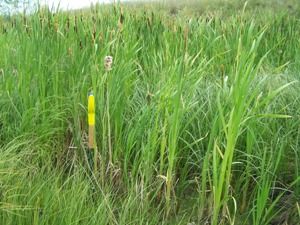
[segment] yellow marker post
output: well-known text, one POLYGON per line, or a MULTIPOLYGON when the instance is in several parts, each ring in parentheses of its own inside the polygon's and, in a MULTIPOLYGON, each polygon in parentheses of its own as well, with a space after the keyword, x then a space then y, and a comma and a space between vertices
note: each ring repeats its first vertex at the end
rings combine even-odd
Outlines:
POLYGON ((95 101, 94 97, 93 92, 90 92, 88 96, 88 117, 89 133, 88 131, 89 139, 89 149, 88 158, 90 165, 91 171, 93 167, 96 171, 96 163, 94 163, 95 153, 95 101))

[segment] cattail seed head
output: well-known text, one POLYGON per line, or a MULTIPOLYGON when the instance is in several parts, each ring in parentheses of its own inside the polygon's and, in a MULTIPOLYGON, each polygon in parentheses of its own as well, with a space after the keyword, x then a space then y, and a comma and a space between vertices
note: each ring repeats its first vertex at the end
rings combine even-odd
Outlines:
POLYGON ((59 26, 58 23, 54 23, 54 28, 57 32, 59 30, 59 26))
POLYGON ((80 49, 81 51, 83 47, 82 42, 82 41, 81 38, 79 42, 80 49))
POLYGON ((94 31, 92 34, 92 42, 95 43, 96 32, 94 31))
POLYGON ((119 19, 117 24, 119 29, 120 34, 121 33, 123 29, 123 25, 122 24, 121 19, 119 19))
POLYGON ((111 70, 112 65, 113 61, 113 57, 111 56, 106 56, 104 59, 104 64, 105 68, 107 71, 111 70))
POLYGON ((115 35, 115 29, 112 29, 110 35, 110 40, 111 42, 114 37, 115 35))
POLYGON ((71 61, 72 59, 73 52, 71 47, 69 47, 69 55, 71 61))
POLYGON ((103 40, 103 37, 102 30, 100 30, 99 39, 99 40, 102 44, 103 40))

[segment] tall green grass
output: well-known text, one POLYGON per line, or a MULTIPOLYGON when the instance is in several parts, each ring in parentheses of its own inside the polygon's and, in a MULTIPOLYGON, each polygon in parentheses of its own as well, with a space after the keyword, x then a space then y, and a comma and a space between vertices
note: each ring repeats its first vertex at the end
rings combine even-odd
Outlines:
POLYGON ((292 224, 299 220, 299 125, 299 47, 299 22, 296 11, 291 15, 288 10, 278 13, 277 9, 264 11, 257 7, 255 17, 252 12, 253 6, 238 6, 231 16, 225 15, 224 7, 219 10, 210 7, 196 16, 187 16, 186 9, 180 10, 175 14, 166 10, 166 6, 149 4, 133 6, 112 4, 91 6, 89 10, 74 12, 51 12, 46 8, 40 7, 36 13, 26 17, 17 14, 9 21, 1 20, 0 49, 0 169, 0 224, 186 224, 190 222, 197 224, 263 224, 288 222, 292 224), (90 177, 87 160, 87 95, 93 89, 96 102, 96 131, 97 151, 95 172, 90 177), (107 73, 103 62, 105 55, 112 55, 114 59, 112 70, 107 73))

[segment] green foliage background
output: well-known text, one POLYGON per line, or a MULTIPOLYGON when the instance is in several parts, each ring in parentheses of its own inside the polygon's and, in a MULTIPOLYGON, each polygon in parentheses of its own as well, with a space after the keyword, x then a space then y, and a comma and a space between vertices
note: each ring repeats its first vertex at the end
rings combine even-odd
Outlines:
POLYGON ((249 1, 247 5, 238 1, 195 2, 186 5, 182 3, 156 3, 95 5, 88 9, 69 12, 51 12, 46 8, 39 7, 36 13, 29 16, 15 15, 7 20, 0 20, 0 186, 0 224, 187 224, 191 222, 198 224, 278 224, 286 222, 296 224, 300 217, 299 198, 299 143, 299 79, 300 63, 299 36, 299 9, 297 1, 290 1, 283 5, 281 1, 249 1), (92 89, 96 99, 96 134, 97 150, 95 170, 91 171, 87 162, 87 95, 92 89), (103 58, 111 54, 114 58, 112 71, 105 72, 103 58))

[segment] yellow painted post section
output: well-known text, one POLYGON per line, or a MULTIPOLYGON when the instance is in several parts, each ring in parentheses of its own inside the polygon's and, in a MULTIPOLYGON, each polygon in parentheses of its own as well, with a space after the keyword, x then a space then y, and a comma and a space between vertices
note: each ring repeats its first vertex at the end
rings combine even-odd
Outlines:
POLYGON ((89 126, 94 126, 95 124, 95 102, 93 93, 90 93, 88 99, 88 122, 89 126))
POLYGON ((88 114, 89 136, 89 147, 90 151, 89 154, 90 165, 92 169, 94 166, 94 170, 96 170, 96 160, 94 160, 95 158, 96 153, 95 148, 95 101, 93 93, 91 92, 88 97, 88 114))
POLYGON ((94 138, 95 120, 95 104, 94 95, 91 93, 90 92, 88 99, 88 115, 89 133, 89 148, 94 148, 95 143, 94 142, 94 138))

